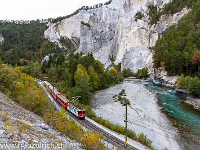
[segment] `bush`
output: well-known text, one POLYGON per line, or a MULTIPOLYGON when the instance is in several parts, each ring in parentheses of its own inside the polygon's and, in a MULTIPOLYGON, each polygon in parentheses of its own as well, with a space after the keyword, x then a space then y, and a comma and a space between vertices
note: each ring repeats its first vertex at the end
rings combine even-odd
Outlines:
POLYGON ((45 113, 46 109, 48 109, 52 106, 51 105, 43 92, 37 85, 37 84, 32 77, 20 72, 18 69, 12 68, 5 65, 4 64, 2 68, 0 68, 0 90, 4 91, 3 92, 7 91, 8 95, 14 99, 14 100, 27 109, 28 109, 41 116, 43 116, 45 113))
POLYGON ((126 104, 130 105, 130 101, 124 96, 126 96, 125 91, 125 89, 122 89, 118 95, 117 94, 113 96, 113 100, 115 100, 115 102, 120 101, 122 105, 126 105, 126 104), (118 98, 117 99, 117 97, 118 97, 118 98))
POLYGON ((124 90, 123 88, 119 94, 121 96, 126 96, 125 92, 125 88, 124 90))
POLYGON ((196 97, 200 97, 200 79, 197 77, 196 77, 190 81, 188 88, 189 93, 196 97))
MULTIPOLYGON (((117 132, 118 133, 125 135, 125 131, 124 127, 118 124, 113 124, 108 121, 110 120, 106 120, 101 117, 97 117, 93 111, 88 107, 90 106, 80 105, 85 108, 87 116, 88 117, 94 120, 104 126, 112 130, 117 132)), ((151 143, 151 141, 145 137, 143 133, 142 134, 145 138, 144 143, 142 143, 143 142, 139 140, 139 134, 137 137, 137 135, 134 131, 128 130, 127 131, 127 136, 132 139, 135 140, 140 141, 142 144, 146 145, 151 148, 152 148, 151 143)))
POLYGON ((178 77, 177 82, 178 88, 183 89, 188 89, 188 84, 189 86, 190 80, 191 80, 189 76, 185 77, 184 76, 182 73, 181 76, 178 77))
POLYGON ((101 134, 98 134, 94 132, 90 131, 84 131, 81 125, 76 124, 76 123, 74 120, 70 119, 69 120, 67 116, 65 116, 63 112, 51 111, 47 113, 46 113, 44 117, 43 118, 47 123, 51 125, 60 132, 64 134, 72 139, 75 139, 83 144, 84 148, 89 149, 104 149, 104 143, 100 141, 103 138, 101 134))
POLYGON ((122 71, 122 76, 126 78, 127 77, 133 76, 133 73, 130 69, 130 68, 125 69, 125 67, 122 71))
POLYGON ((151 147, 151 143, 153 143, 149 140, 148 140, 144 134, 145 133, 142 133, 138 135, 139 141, 145 145, 149 147, 151 147))
POLYGON ((82 21, 81 20, 81 24, 82 24, 88 27, 89 28, 90 28, 90 24, 86 23, 82 21))
POLYGON ((135 16, 135 21, 139 20, 137 19, 142 19, 144 16, 144 14, 139 11, 138 11, 135 16))
POLYGON ((185 78, 182 74, 180 77, 179 76, 177 80, 178 88, 179 88, 188 90, 190 94, 191 94, 195 97, 200 97, 200 79, 197 77, 196 77, 192 79, 188 76, 186 77, 185 78))
POLYGON ((149 16, 149 21, 150 19, 149 24, 151 25, 156 24, 159 19, 161 15, 160 11, 157 11, 157 5, 153 6, 155 5, 148 5, 149 14, 148 12, 149 16))
POLYGON ((148 69, 149 68, 145 67, 141 69, 138 69, 137 73, 135 73, 135 76, 138 78, 145 78, 149 77, 148 69))

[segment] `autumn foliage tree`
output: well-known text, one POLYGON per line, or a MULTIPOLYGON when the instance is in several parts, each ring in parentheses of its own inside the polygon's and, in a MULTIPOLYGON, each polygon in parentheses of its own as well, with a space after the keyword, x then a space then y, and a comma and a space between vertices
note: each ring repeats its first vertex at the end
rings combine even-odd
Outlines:
POLYGON ((197 72, 199 68, 200 56, 200 51, 196 50, 194 53, 193 57, 192 58, 192 63, 197 65, 197 72))
POLYGON ((194 64, 198 64, 200 61, 200 51, 196 50, 194 53, 194 56, 192 58, 192 63, 194 64))
POLYGON ((109 72, 113 80, 116 82, 118 75, 117 70, 115 68, 111 68, 109 72))

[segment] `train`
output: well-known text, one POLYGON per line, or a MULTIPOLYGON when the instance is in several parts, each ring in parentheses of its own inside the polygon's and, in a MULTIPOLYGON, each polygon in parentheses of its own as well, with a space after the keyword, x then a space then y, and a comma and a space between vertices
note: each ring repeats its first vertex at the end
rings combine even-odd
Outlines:
POLYGON ((65 96, 64 96, 54 87, 47 81, 44 81, 43 84, 48 90, 57 102, 61 104, 65 109, 80 119, 85 119, 85 114, 86 116, 85 109, 74 103, 69 101, 65 96))

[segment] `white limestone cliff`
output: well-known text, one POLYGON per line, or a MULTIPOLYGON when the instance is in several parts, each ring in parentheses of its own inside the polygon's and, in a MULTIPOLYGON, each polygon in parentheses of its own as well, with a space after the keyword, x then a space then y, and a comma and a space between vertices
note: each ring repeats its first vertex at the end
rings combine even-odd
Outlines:
POLYGON ((81 51, 85 54, 92 52, 95 58, 101 61, 107 67, 111 63, 108 56, 115 56, 116 58, 115 64, 121 63, 123 68, 129 68, 135 72, 139 69, 147 66, 149 69, 152 68, 152 52, 148 49, 154 46, 158 38, 158 33, 163 32, 166 28, 172 24, 177 22, 188 10, 184 8, 181 12, 174 15, 163 15, 157 25, 149 26, 148 21, 148 12, 147 8, 149 4, 153 4, 158 6, 160 9, 166 3, 170 0, 113 0, 111 4, 95 9, 87 10, 81 10, 79 13, 56 24, 50 23, 48 24, 49 28, 44 33, 46 38, 53 42, 58 41, 61 36, 71 38, 75 37, 80 39, 80 44, 79 48, 77 52, 81 51), (142 19, 135 21, 135 15, 139 10, 145 15, 142 19), (86 22, 89 26, 82 24, 81 21, 86 22))

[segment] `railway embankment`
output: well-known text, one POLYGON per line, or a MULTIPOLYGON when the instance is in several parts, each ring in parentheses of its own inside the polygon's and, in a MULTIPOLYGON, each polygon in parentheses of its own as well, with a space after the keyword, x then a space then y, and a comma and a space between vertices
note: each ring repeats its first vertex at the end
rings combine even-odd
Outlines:
POLYGON ((42 118, 27 110, 26 110, 10 99, 5 95, 0 92, 0 149, 52 149, 75 149, 79 150, 83 149, 81 145, 75 142, 54 129, 43 121, 42 118))

